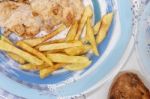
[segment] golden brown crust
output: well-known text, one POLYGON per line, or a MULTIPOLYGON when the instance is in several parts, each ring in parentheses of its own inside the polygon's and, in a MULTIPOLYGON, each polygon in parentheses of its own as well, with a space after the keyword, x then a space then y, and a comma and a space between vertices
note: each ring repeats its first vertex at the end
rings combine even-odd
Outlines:
POLYGON ((124 73, 120 75, 119 76, 115 81, 113 84, 111 89, 110 90, 109 99, 150 99, 150 94, 149 90, 148 90, 140 79, 136 74, 130 73, 124 73))
POLYGON ((4 2, 0 2, 0 27, 3 27, 10 30, 11 31, 16 33, 20 36, 25 37, 30 37, 34 36, 42 30, 49 31, 55 26, 60 24, 63 23, 69 26, 74 23, 75 20, 79 20, 81 16, 83 10, 83 6, 81 0, 1 0, 4 2))

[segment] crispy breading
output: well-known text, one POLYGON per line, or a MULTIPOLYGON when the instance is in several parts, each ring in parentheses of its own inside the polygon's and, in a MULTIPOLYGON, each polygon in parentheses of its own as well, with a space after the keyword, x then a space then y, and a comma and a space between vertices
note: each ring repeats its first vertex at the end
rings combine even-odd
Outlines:
POLYGON ((4 2, 0 3, 0 26, 3 27, 4 27, 20 35, 21 36, 33 36, 38 33, 42 24, 40 17, 36 16, 33 16, 32 11, 29 5, 21 3, 11 2, 13 1, 6 1, 8 2, 4 2))
POLYGON ((41 29, 48 31, 54 27, 55 26, 61 23, 64 23, 69 26, 69 25, 73 24, 75 20, 79 20, 81 16, 83 9, 83 5, 81 1, 81 0, 39 0, 17 0, 13 1, 9 0, 1 0, 4 2, 0 2, 0 27, 3 27, 10 30, 11 31, 16 33, 21 36, 28 37, 32 37, 39 33, 41 29))
POLYGON ((45 25, 47 26, 47 25, 51 27, 52 27, 62 22, 66 23, 68 25, 72 24, 75 20, 79 20, 81 16, 83 9, 83 5, 81 0, 31 0, 30 2, 32 10, 40 15, 45 21, 45 25))

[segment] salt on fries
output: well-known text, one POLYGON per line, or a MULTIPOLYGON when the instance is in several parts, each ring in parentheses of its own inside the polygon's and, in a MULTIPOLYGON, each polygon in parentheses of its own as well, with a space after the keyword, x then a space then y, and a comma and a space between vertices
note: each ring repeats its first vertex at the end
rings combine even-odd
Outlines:
POLYGON ((82 16, 80 20, 79 21, 75 21, 73 25, 71 26, 69 31, 65 38, 61 39, 54 40, 50 39, 52 38, 61 32, 65 29, 66 29, 66 26, 62 24, 55 30, 53 32, 46 35, 42 37, 26 39, 16 42, 16 44, 13 44, 10 40, 3 36, 1 36, 0 43, 0 50, 4 51, 14 60, 21 64, 20 69, 27 71, 38 71, 39 73, 40 78, 43 79, 59 69, 64 69, 72 71, 77 71, 82 70, 88 67, 92 62, 86 55, 91 49, 95 55, 99 56, 99 51, 98 53, 97 45, 101 43, 105 38, 112 22, 113 17, 113 13, 109 13, 103 16, 102 19, 97 22, 95 26, 93 26, 91 21, 92 19, 93 14, 91 6, 86 6, 82 16), (86 34, 82 39, 81 37, 84 28, 86 28, 86 34))

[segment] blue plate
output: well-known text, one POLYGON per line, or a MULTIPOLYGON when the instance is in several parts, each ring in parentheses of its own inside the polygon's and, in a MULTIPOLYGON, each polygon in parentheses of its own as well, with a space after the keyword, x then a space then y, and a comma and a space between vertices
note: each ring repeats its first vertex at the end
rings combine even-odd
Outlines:
MULTIPOLYGON (((131 30, 132 26, 132 21, 131 4, 130 0, 84 0, 84 4, 91 4, 93 8, 94 13, 94 17, 93 19, 95 23, 105 14, 113 11, 115 14, 112 24, 106 39, 98 46, 99 51, 101 52, 101 56, 97 57, 93 55, 90 57, 93 62, 91 66, 82 71, 77 72, 63 71, 65 70, 59 71, 57 72, 47 78, 43 80, 41 80, 38 76, 36 72, 32 73, 27 72, 19 70, 18 68, 19 64, 18 64, 9 58, 4 52, 0 52, 0 60, 1 64, 0 69, 0 88, 14 95, 15 95, 29 99, 56 99, 56 97, 65 97, 70 96, 81 95, 86 92, 91 91, 90 89, 94 88, 94 87, 98 82, 99 84, 99 87, 102 83, 99 83, 100 82, 104 82, 110 78, 113 72, 112 72, 117 65, 124 53, 130 40, 132 32, 131 30)), ((16 39, 16 38, 12 36, 11 39, 16 39)))

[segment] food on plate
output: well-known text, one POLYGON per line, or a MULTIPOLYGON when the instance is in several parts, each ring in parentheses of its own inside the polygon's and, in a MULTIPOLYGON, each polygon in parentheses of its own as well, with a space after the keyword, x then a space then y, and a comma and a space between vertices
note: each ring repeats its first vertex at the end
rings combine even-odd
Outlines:
POLYGON ((34 12, 38 14, 42 17, 43 20, 44 18, 44 26, 45 24, 48 28, 51 27, 56 26, 58 24, 62 23, 62 22, 68 25, 73 24, 75 20, 79 20, 82 14, 83 10, 83 5, 82 0, 30 0, 30 4, 33 11, 34 12))
MULTIPOLYGON (((21 57, 13 53, 9 52, 7 52, 7 55, 14 60, 19 63, 22 64, 26 63, 26 61, 21 57)), ((3 36, 0 36, 1 40, 2 40, 12 45, 14 44, 10 41, 10 40, 3 36)))
POLYGON ((16 0, 19 2, 11 1, 6 1, 0 2, 0 17, 1 23, 0 21, 0 26, 10 30, 11 31, 17 33, 19 36, 24 37, 32 37, 36 35, 41 29, 44 30, 48 31, 52 29, 55 26, 60 24, 63 23, 70 26, 71 25, 73 24, 75 20, 79 20, 81 16, 83 7, 81 0, 75 0, 77 1, 71 0, 31 0, 27 1, 23 0, 16 0))
POLYGON ((23 3, 29 3, 29 0, 0 0, 0 2, 9 1, 13 1, 23 3))
POLYGON ((102 21, 101 20, 97 22, 93 28, 94 30, 94 34, 96 35, 98 33, 101 26, 102 21))
POLYGON ((71 41, 75 40, 76 33, 78 28, 78 22, 76 21, 71 27, 67 35, 66 40, 67 41, 71 41))
POLYGON ((55 30, 53 32, 46 35, 42 37, 38 38, 27 39, 23 40, 25 42, 31 46, 36 46, 50 39, 58 34, 63 31, 66 27, 66 26, 62 24, 63 25, 61 25, 55 30))
POLYGON ((87 29, 86 32, 87 38, 91 45, 94 53, 95 55, 99 56, 99 51, 98 53, 97 45, 94 35, 94 30, 93 30, 90 18, 87 19, 86 28, 87 29))
POLYGON ((11 31, 8 29, 6 29, 3 34, 6 38, 7 37, 11 34, 11 31))
POLYGON ((83 14, 80 20, 77 33, 75 39, 75 40, 79 40, 80 38, 85 25, 88 17, 92 17, 93 13, 91 6, 86 6, 84 10, 83 14))
POLYGON ((64 65, 65 64, 55 64, 54 66, 45 68, 40 70, 39 74, 41 79, 43 79, 51 74, 55 71, 62 68, 64 65))
POLYGON ((59 39, 48 41, 49 42, 44 42, 36 46, 37 50, 40 46, 44 45, 57 43, 65 43, 66 42, 65 38, 61 38, 63 39, 59 39))
POLYGON ((19 68, 26 71, 34 71, 39 72, 39 76, 42 80, 47 77, 54 72, 60 69, 65 69, 71 71, 79 71, 84 69, 88 67, 92 62, 88 56, 89 52, 93 52, 95 55, 99 56, 99 52, 97 48, 98 44, 100 44, 105 38, 112 21, 113 13, 110 13, 106 15, 93 26, 92 23, 93 14, 92 7, 88 5, 84 7, 82 0, 17 0, 13 1, 9 0, 3 0, 0 4, 0 27, 4 28, 5 32, 4 36, 1 36, 0 43, 0 50, 6 52, 12 59, 21 64, 19 68), (9 34, 13 32, 16 33, 20 37, 19 40, 12 42, 9 39, 9 34), (37 33, 41 32, 39 31, 44 31, 48 33, 43 35, 37 33), (63 38, 59 38, 60 34, 65 36, 63 38), (64 35, 64 29, 67 34, 64 35), (84 31, 82 30, 86 30, 86 34, 84 31))
POLYGON ((113 12, 112 12, 110 13, 109 13, 103 16, 101 26, 98 33, 97 34, 96 38, 97 44, 99 44, 104 40, 107 35, 107 33, 111 25, 113 18, 113 12))
POLYGON ((89 63, 90 61, 88 57, 84 56, 71 56, 59 53, 54 53, 52 54, 47 54, 47 57, 53 61, 53 62, 60 63, 82 63, 80 64, 85 63, 89 63))
POLYGON ((43 64, 43 61, 32 55, 22 50, 21 50, 14 46, 2 40, 0 40, 0 50, 13 53, 21 57, 27 61, 28 62, 36 65, 40 65, 43 64))
POLYGON ((88 67, 91 63, 91 61, 90 61, 86 63, 80 63, 68 64, 63 67, 66 69, 72 71, 77 71, 82 70, 88 67))
POLYGON ((16 54, 9 52, 6 54, 15 61, 21 64, 25 64, 26 62, 26 60, 16 54))
POLYGON ((139 77, 137 77, 139 76, 135 74, 130 72, 126 72, 128 73, 124 73, 120 74, 114 82, 110 90, 109 97, 109 99, 150 99, 150 91, 146 87, 139 77))
POLYGON ((56 50, 69 48, 73 47, 82 46, 83 45, 81 41, 75 41, 71 42, 61 43, 56 43, 50 44, 39 46, 39 50, 42 51, 47 51, 56 50))
POLYGON ((0 2, 0 27, 2 27, 8 29, 13 32, 16 33, 21 36, 33 36, 37 34, 38 33, 39 33, 40 28, 42 24, 42 21, 39 16, 34 16, 32 13, 31 7, 29 5, 21 3, 19 3, 11 1, 6 1, 4 2, 0 2))
POLYGON ((64 48, 64 52, 68 55, 74 56, 78 55, 82 55, 88 53, 90 51, 91 47, 90 45, 82 45, 84 46, 73 47, 65 49, 64 48))
POLYGON ((9 40, 9 39, 4 36, 1 35, 0 38, 0 40, 4 41, 12 45, 14 44, 9 40))
POLYGON ((52 66, 53 64, 50 59, 47 58, 44 54, 37 50, 33 48, 27 44, 21 41, 19 41, 19 43, 18 41, 16 45, 22 49, 36 56, 43 61, 49 65, 52 66))
POLYGON ((25 64, 20 66, 19 68, 23 70, 30 71, 38 71, 48 67, 50 67, 50 66, 46 64, 38 65, 31 64, 29 63, 30 64, 25 64))

